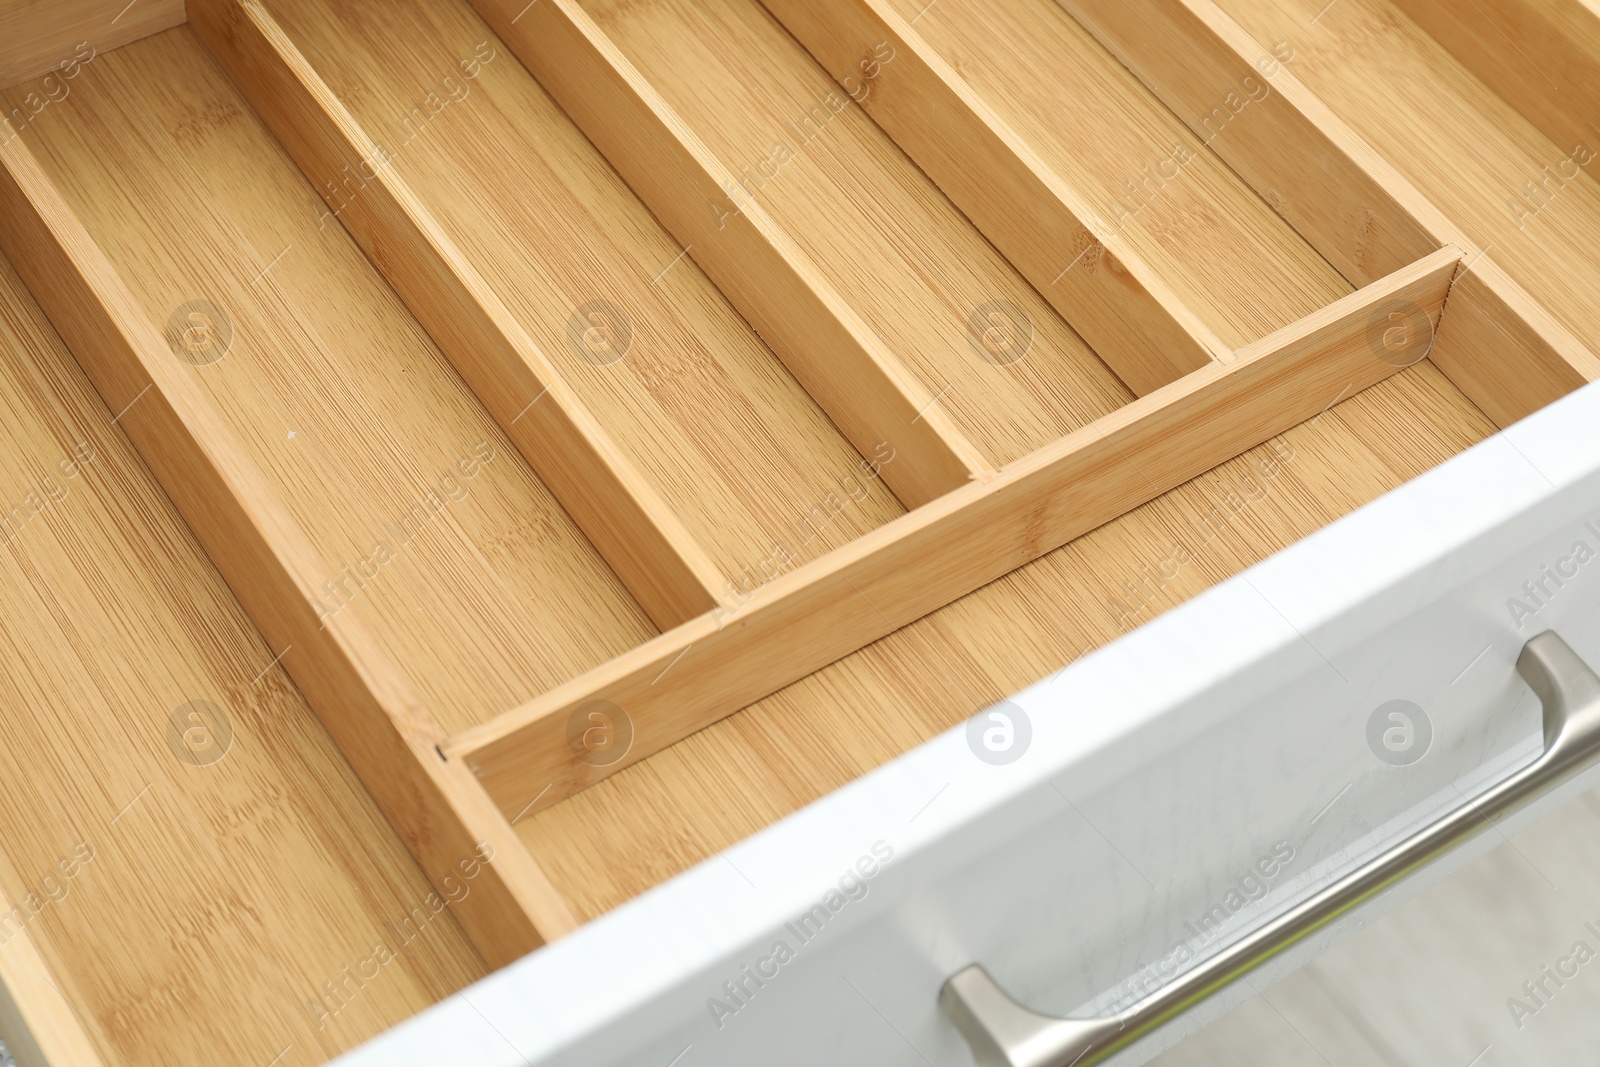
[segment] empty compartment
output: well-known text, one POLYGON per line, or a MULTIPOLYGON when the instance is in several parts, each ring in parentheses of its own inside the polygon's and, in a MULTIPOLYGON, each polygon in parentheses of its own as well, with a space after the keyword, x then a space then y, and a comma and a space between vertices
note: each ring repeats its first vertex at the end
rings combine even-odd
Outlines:
MULTIPOLYGON (((465 2, 320 4, 286 0, 270 10, 314 68, 513 313, 595 417, 709 553, 735 594, 840 545, 905 510, 876 472, 883 462, 915 462, 874 441, 858 452, 564 114, 465 2)), ((340 175, 312 175, 333 210, 361 194, 339 188, 340 175)))
MULTIPOLYGON (((469 727, 650 637, 656 628, 510 442, 259 121, 188 27, 181 27, 98 57, 77 75, 68 106, 56 106, 25 128, 26 141, 154 322, 165 326, 174 358, 208 395, 245 452, 267 476, 328 569, 318 593, 324 613, 350 612, 370 626, 426 706, 447 729, 469 727)), ((120 417, 138 417, 138 399, 120 417)))
MULTIPOLYGON (((877 79, 836 81, 754 0, 640 6, 596 0, 584 7, 740 179, 740 193, 761 204, 792 233, 889 343, 936 389, 955 381, 943 404, 972 406, 960 424, 1005 461, 1041 439, 1020 437, 1004 452, 990 427, 1013 406, 1015 384, 990 373, 977 382, 960 377, 972 308, 997 300, 1015 303, 1036 326, 1041 316, 1061 320, 1038 293, 1055 297, 1080 274, 1127 274, 1129 265, 1102 260, 1094 248, 1063 247, 1030 287, 1001 255, 1018 256, 1002 243, 998 253, 904 151, 869 116, 905 42, 884 45, 877 79), (738 51, 720 47, 728 39, 742 42, 738 51), (979 393, 959 400, 963 388, 979 393)), ((1008 73, 974 81, 981 97, 1088 206, 1088 214, 1123 242, 1151 274, 1224 350, 1241 346, 1329 304, 1352 288, 1122 68, 1057 9, 999 13, 1022 21, 1018 48, 1070 53, 1064 73, 1031 68, 1012 50, 1003 50, 1008 73), (1148 183, 1144 175, 1180 144, 1191 158, 1176 181, 1148 183), (1049 78, 1025 96, 1012 82, 1049 78), (1076 101, 1070 116, 1059 113, 1064 100, 1076 101)), ((999 30, 966 31, 960 3, 951 17, 930 9, 915 25, 918 32, 939 13, 952 28, 934 37, 960 36, 975 53, 951 53, 958 72, 1003 62, 982 50, 999 30)), ((1057 394, 1030 384, 1035 396, 1054 406, 1057 394)), ((1102 348, 1100 358, 1115 367, 1120 354, 1102 348)), ((968 149, 954 140, 943 151, 960 156, 968 149)), ((1028 361, 1062 362, 1040 351, 1028 361)))
MULTIPOLYGON (((92 1047, 109 1067, 246 1063, 301 1067, 322 1062, 485 974, 484 964, 427 882, 159 487, 7 261, 0 259, 0 502, 0 639, 6 651, 0 670, 0 825, 0 892, 11 909, 0 916, 0 950, 12 959, 31 938, 92 1047)), ((18 999, 40 995, 42 986, 10 990, 18 999)))
MULTIPOLYGON (((1461 29, 1482 32, 1485 13, 1410 0, 1401 6, 1382 0, 1345 0, 1322 15, 1321 5, 1307 0, 1222 0, 1220 6, 1259 40, 1289 41, 1295 54, 1288 68, 1489 254, 1513 278, 1589 348, 1600 344, 1600 186, 1593 174, 1600 133, 1551 128, 1568 136, 1555 142, 1497 94, 1399 9, 1407 5, 1461 22, 1461 29)), ((1495 33, 1501 64, 1536 80, 1539 92, 1580 112, 1587 98, 1580 70, 1560 65, 1527 42, 1523 52, 1495 33)), ((1566 4, 1536 5, 1553 16, 1566 4)), ((1575 36, 1569 46, 1582 49, 1583 38, 1575 36)))
POLYGON ((756 203, 790 236, 842 296, 994 464, 1003 464, 1118 407, 1132 396, 1065 322, 909 160, 757 4, 720 2, 706 5, 585 5, 600 27, 738 182, 727 192, 731 204, 756 203), (985 341, 990 330, 1002 339, 998 347, 985 341))
POLYGON ((927 6, 920 0, 885 0, 905 22, 1049 168, 1082 194, 1091 206, 1223 341, 1237 349, 1349 292, 1351 286, 1291 227, 1209 148, 1211 140, 1224 133, 1233 107, 1271 90, 1265 77, 1241 87, 1234 102, 1215 101, 1223 110, 1199 135, 1168 109, 1055 0, 956 0, 927 6))

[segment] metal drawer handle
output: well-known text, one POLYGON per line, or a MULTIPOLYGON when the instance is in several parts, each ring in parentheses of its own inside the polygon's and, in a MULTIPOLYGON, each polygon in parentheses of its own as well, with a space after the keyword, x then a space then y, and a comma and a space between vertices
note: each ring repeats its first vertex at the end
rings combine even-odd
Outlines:
POLYGON ((1118 1016, 1077 1019, 1052 1018, 1030 1011, 1006 994, 979 964, 971 964, 947 980, 939 994, 940 1005, 966 1038, 980 1067, 1087 1067, 1118 1051, 1438 857, 1577 775, 1600 755, 1600 678, 1555 632, 1548 631, 1526 642, 1516 669, 1542 701, 1545 751, 1536 762, 1394 846, 1386 852, 1194 967, 1118 1016))

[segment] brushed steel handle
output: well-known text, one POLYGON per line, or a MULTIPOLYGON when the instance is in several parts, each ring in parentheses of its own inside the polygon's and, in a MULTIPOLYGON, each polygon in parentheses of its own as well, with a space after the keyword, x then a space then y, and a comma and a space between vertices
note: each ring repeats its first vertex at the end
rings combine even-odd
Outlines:
POLYGON ((1032 1012, 1005 993, 981 965, 973 963, 946 980, 939 994, 940 1006, 966 1038, 980 1067, 1087 1067, 1122 1049, 1433 860, 1581 773, 1600 755, 1600 678, 1555 632, 1547 631, 1526 642, 1516 669, 1542 701, 1545 750, 1537 761, 1408 837, 1389 850, 1201 962, 1117 1016, 1059 1019, 1032 1012))

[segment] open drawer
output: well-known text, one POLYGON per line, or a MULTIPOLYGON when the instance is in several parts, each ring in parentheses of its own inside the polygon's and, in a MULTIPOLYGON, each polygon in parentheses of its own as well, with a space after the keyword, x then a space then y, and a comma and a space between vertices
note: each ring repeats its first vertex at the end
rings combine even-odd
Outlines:
MULTIPOLYGON (((1205 0, 911 1, 215 0, 1 5, 0 272, 6 425, 6 728, 0 890, 9 905, 0 1033, 25 1064, 318 1064, 537 948, 485 990, 523 1056, 678 1056, 873 1062, 965 1054, 935 1012, 930 974, 981 955, 1041 1008, 1085 1005, 1149 962, 1167 927, 1281 838, 1301 857, 1264 899, 1300 893, 1470 771, 1501 773, 1525 756, 1534 717, 1506 671, 1518 625, 1461 606, 1548 547, 1525 526, 1592 507, 1591 382, 1600 377, 1600 195, 1560 122, 1477 41, 1428 37, 1429 4, 1349 0, 1325 14, 1288 0, 1221 9, 1205 0), (807 952, 795 988, 870 973, 855 1014, 806 992, 722 1051, 702 1052, 706 978, 858 859, 876 873, 845 897, 873 957, 807 952), (1292 822, 1354 760, 1344 719, 1382 688, 1426 706, 1438 670, 1470 630, 1486 679, 1438 727, 1437 758, 1344 798, 1367 822, 1292 822), (1127 640, 1026 696, 1033 739, 1022 759, 990 766, 945 730, 1127 633, 1127 640), (1401 107, 1360 89, 1320 27, 1384 43, 1389 68, 1413 72, 1401 107), (1409 154, 1394 112, 1483 128, 1492 162, 1452 167, 1456 142, 1409 154), (1490 179, 1523 170, 1545 193, 1513 219, 1490 179), (1229 579, 1388 492, 1383 504, 1244 578, 1229 579), (1093 937, 1052 887, 1071 862, 1093 937), (1121 707, 1098 690, 1134 667, 1144 695, 1121 707), (1436 641, 1407 675, 1378 650, 1436 641), (1263 592, 1261 575, 1307 574, 1291 598, 1263 592), (733 851, 728 848, 848 784, 850 788, 733 851), (1048 897, 1036 931, 1009 924, 1048 897), (1224 582, 1188 614, 1162 612, 1224 582)), ((476 1007, 473 993, 367 1054, 382 1062, 476 1007)), ((1538 38, 1579 74, 1600 55, 1576 32, 1538 38)), ((1563 600, 1542 584, 1527 607, 1543 627, 1563 600)), ((1591 658, 1593 633, 1562 632, 1591 658)))
POLYGON ((966 1003, 990 1013, 994 1033, 1016 1023, 992 996, 994 984, 1036 1013, 1085 1022, 1086 1040, 1024 1032, 1017 1059, 978 1059, 982 1067, 1142 1062, 1600 779, 1600 678, 1586 667, 1600 656, 1600 443, 1586 428, 1600 415, 1600 386, 1591 386, 775 825, 465 991, 338 1062, 343 1067, 455 1063, 486 1067, 634 1064, 972 1064, 948 991, 984 971, 966 1003), (1197 982, 1193 974, 1262 933, 1270 936, 1248 981, 1197 982), (1303 907, 1365 866, 1389 866, 1319 911, 1303 907), (1567 770, 1545 768, 1552 715, 1566 714, 1567 770), (1570 703, 1559 708, 1523 648, 1552 652, 1557 683, 1570 703), (1399 863, 1396 846, 1435 827, 1423 862, 1399 863), (1528 782, 1516 812, 1492 807, 1497 790, 1528 782))

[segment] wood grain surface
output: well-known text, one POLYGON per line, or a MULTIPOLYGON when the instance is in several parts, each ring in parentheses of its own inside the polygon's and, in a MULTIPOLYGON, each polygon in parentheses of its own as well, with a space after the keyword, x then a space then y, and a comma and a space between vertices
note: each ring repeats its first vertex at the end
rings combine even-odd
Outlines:
POLYGON ((1534 300, 1489 254, 1465 262, 1451 291, 1451 315, 1442 323, 1429 358, 1499 426, 1507 426, 1590 381, 1600 380, 1600 357, 1571 333, 1546 306, 1534 300))
POLYGON ((325 567, 260 471, 180 365, 213 342, 191 347, 163 338, 26 146, 17 140, 0 145, 0 242, 22 265, 21 272, 96 388, 218 568, 275 652, 271 665, 283 664, 428 875, 458 905, 455 913, 487 961, 500 964, 570 927, 572 917, 475 780, 437 753, 443 732, 354 614, 326 612, 321 603, 316 580, 325 567), (454 900, 461 875, 471 869, 477 891, 454 900))
POLYGON ((1388 261, 1368 276, 1346 281, 1232 170, 1206 134, 1196 135, 1118 60, 1051 0, 942 0, 923 11, 923 0, 893 0, 892 4, 968 83, 1063 179, 1081 191, 1143 259, 1209 327, 1237 348, 1429 253, 1431 247, 1388 261))
POLYGON ((86 1041, 108 1064, 317 1063, 539 942, 617 905, 1440 462, 1593 373, 1600 318, 1600 187, 1557 146, 1384 0, 1152 0, 1152 11, 1231 13, 1242 41, 1196 39, 1195 100, 1261 41, 1288 44, 1294 108, 1229 146, 1139 70, 1148 61, 1073 20, 1089 12, 1149 37, 1129 8, 1090 0, 834 0, 814 8, 755 0, 548 0, 532 13, 470 0, 204 0, 197 21, 79 63, 65 93, 38 108, 29 83, 0 92, 16 122, 0 130, 0 230, 94 387, 10 270, 0 266, 0 402, 0 499, 21 526, 0 528, 5 715, 0 734, 0 899, 27 900, 82 842, 93 850, 17 941, 0 946, 0 975, 49 973, 58 995, 25 1004, 49 1040, 86 1041), (1219 358, 1154 391, 1074 331, 1021 222, 987 214, 967 141, 1004 147, 1055 199, 1106 219, 1148 282, 1220 342, 1219 358), (644 700, 637 753, 608 777, 567 757, 560 734, 583 701, 644 700), (477 826, 506 846, 506 868, 469 907, 411 918, 439 884, 436 844, 477 826), (870 13, 919 59, 856 83, 812 22, 870 13), (1372 349, 1372 318, 1400 297, 1426 310, 1435 361, 1386 360, 1372 349), (227 717, 234 740, 218 762, 197 761, 171 717, 198 699, 227 717), (972 122, 948 130, 893 110, 895 85, 929 78, 972 122), (543 436, 521 427, 526 392, 555 391, 543 436), (741 210, 726 247, 707 222, 717 189, 741 210), (932 412, 906 449, 881 429, 932 412), (530 737, 562 759, 548 766, 517 748, 530 737), (276 650, 285 632, 321 651, 276 650), (360 164, 383 148, 381 180, 360 164))
POLYGON ((1592 0, 1479 0, 1464 8, 1439 0, 1394 0, 1394 6, 1411 18, 1466 67, 1559 146, 1570 147, 1581 144, 1600 152, 1600 7, 1592 0))
POLYGON ((933 180, 1136 393, 1143 395, 1223 355, 1231 348, 1207 328, 1120 235, 1119 219, 1105 220, 1087 196, 1051 168, 924 38, 909 21, 879 0, 832 0, 810 3, 764 0, 764 6, 801 42, 838 84, 933 180))
POLYGON ((193 300, 204 300, 231 324, 232 343, 222 360, 196 367, 173 359, 210 400, 280 496, 329 569, 319 592, 323 611, 360 618, 399 665, 422 702, 448 731, 469 726, 625 650, 653 633, 654 627, 343 229, 323 219, 323 204, 186 26, 108 54, 84 70, 70 105, 23 134, 158 327, 193 300))
POLYGON ((1258 40, 1287 40, 1294 46, 1293 74, 1434 204, 1477 247, 1591 350, 1600 349, 1600 185, 1591 173, 1600 161, 1563 166, 1574 146, 1556 145, 1386 0, 1342 0, 1318 18, 1322 4, 1309 0, 1224 0, 1220 6, 1258 40))
POLYGON ((1464 252, 1462 272, 1479 271, 1462 294, 1493 341, 1485 343, 1483 330, 1459 331, 1437 339, 1437 365, 1498 425, 1508 425, 1600 375, 1600 359, 1553 322, 1489 254, 1493 245, 1480 245, 1301 83, 1291 67, 1299 52, 1287 37, 1265 46, 1210 0, 1160 0, 1138 10, 1105 0, 1064 0, 1067 6, 1199 132, 1212 130, 1209 142, 1349 279, 1360 281, 1381 264, 1412 261, 1422 250, 1452 244, 1464 252))
POLYGON ((530 814, 515 825, 581 919, 596 916, 1001 699, 1480 440, 1495 428, 1426 360, 1106 525, 546 811, 530 814))
MULTIPOLYGON (((9 266, 0 262, 0 401, 9 415, 0 425, 0 496, 8 506, 0 553, 0 639, 7 651, 0 679, 6 713, 0 723, 0 820, 5 826, 0 896, 27 906, 25 929, 105 1063, 152 1065, 251 1063, 315 1064, 483 974, 483 965, 449 913, 427 911, 430 887, 350 770, 214 568, 9 266), (343 984, 381 940, 396 950, 378 978, 329 997, 322 983, 343 984), (198 726, 212 735, 196 747, 183 737, 198 726), (414 932, 405 923, 416 905, 427 917, 414 932)), ((9 918, 0 951, 8 970, 20 943, 9 918)), ((70 1054, 56 1066, 86 1062, 70 1054)), ((34 986, 13 987, 33 1000, 34 986)))
POLYGON ((257 3, 198 0, 191 23, 306 174, 350 175, 351 189, 334 186, 330 207, 392 284, 534 470, 658 626, 669 627, 710 610, 721 600, 722 576, 686 528, 575 397, 541 351, 408 186, 387 164, 388 151, 372 140, 327 87, 268 12, 257 3))
POLYGON ((950 494, 761 589, 734 610, 693 621, 572 682, 446 743, 446 754, 465 758, 509 817, 553 803, 721 718, 1124 513, 1424 358, 1460 260, 1458 250, 1445 249, 1242 349, 1226 363, 1213 363, 1004 468, 991 480, 950 494), (589 707, 630 722, 632 743, 625 757, 600 764, 569 745, 566 730, 589 707), (1386 324, 1398 315, 1412 344, 1392 351, 1373 345, 1373 321, 1386 324))
POLYGON ((936 395, 906 370, 793 239, 737 186, 735 175, 713 155, 673 109, 573 0, 552 0, 541 7, 524 6, 517 14, 506 0, 479 0, 479 7, 512 49, 657 215, 729 298, 860 451, 871 452, 886 442, 903 460, 882 474, 904 502, 913 507, 986 473, 990 466, 935 402, 936 395))
MULTIPOLYGON (((60 75, 72 70, 73 64, 185 22, 185 0, 22 0, 0 1, 0 87, 8 87, 55 71, 60 75)), ((39 99, 50 99, 54 89, 68 79, 58 77, 47 86, 38 86, 39 99)), ((32 108, 25 108, 21 116, 30 119, 32 108)))
POLYGON ((584 404, 666 500, 736 588, 744 586, 779 554, 797 565, 845 543, 905 510, 882 481, 860 478, 861 458, 731 306, 623 183, 577 129, 464 3, 274 3, 271 9, 371 137, 394 148, 393 165, 514 313, 584 404), (625 311, 633 341, 623 360, 601 364, 580 355, 569 338, 569 324, 580 307, 602 301, 625 311), (796 520, 831 494, 851 501, 830 521, 802 528, 796 520), (487 41, 494 57, 469 80, 457 65, 487 41), (453 103, 421 125, 411 111, 432 92, 453 103), (456 102, 438 82, 451 77, 463 98, 456 102), (505 196, 505 174, 516 174, 520 193, 505 196))
POLYGON ((910 366, 946 413, 995 465, 1010 461, 1118 406, 1131 396, 1117 378, 910 160, 754 0, 702 4, 584 4, 584 8, 718 159, 741 179, 740 195, 763 208, 793 238, 898 359, 910 366), (989 312, 1001 315, 1000 329, 1030 339, 1025 358, 997 360, 977 347, 977 337, 991 322, 989 312))
POLYGON ((1139 7, 1102 0, 1061 0, 1060 6, 1125 63, 1184 123, 1258 192, 1348 280, 1360 285, 1419 258, 1445 242, 1470 247, 1453 233, 1447 220, 1399 180, 1386 160, 1341 128, 1336 116, 1295 78, 1296 45, 1291 39, 1254 40, 1207 0, 1155 0, 1139 7))

